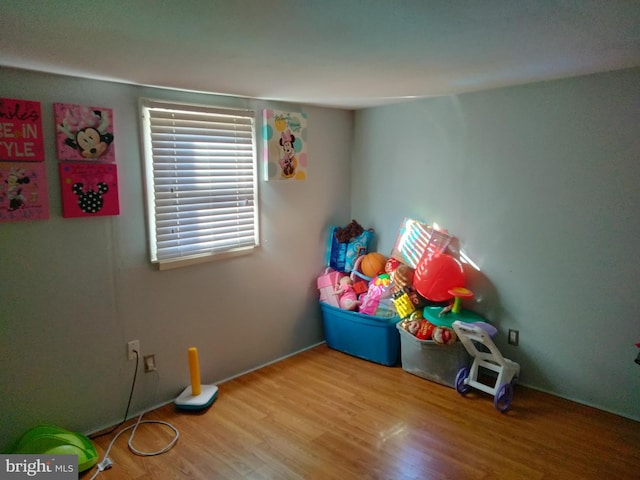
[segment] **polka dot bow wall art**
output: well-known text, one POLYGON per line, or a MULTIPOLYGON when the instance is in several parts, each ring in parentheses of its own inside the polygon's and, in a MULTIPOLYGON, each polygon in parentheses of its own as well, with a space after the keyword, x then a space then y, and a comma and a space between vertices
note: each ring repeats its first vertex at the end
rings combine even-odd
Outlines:
POLYGON ((306 180, 307 176, 307 117, 305 113, 294 113, 265 109, 263 121, 263 162, 265 166, 265 180, 306 180))
POLYGON ((78 217, 88 217, 118 215, 119 211, 117 168, 115 164, 86 163, 77 163, 60 163, 59 167, 62 197, 63 217, 67 218, 78 217))

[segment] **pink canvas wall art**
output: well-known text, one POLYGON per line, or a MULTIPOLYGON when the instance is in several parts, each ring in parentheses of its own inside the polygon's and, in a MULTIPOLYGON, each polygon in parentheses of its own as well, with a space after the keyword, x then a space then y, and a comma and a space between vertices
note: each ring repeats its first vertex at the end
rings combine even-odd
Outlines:
POLYGON ((113 215, 119 215, 119 209, 117 168, 116 164, 89 163, 60 163, 59 167, 63 213, 63 217, 67 218, 76 217, 89 217, 113 215))
POLYGON ((113 113, 112 109, 99 107, 59 103, 54 103, 54 111, 56 126, 56 143, 58 159, 64 161, 86 161, 115 162, 114 144, 113 113))
POLYGON ((40 102, 5 98, 0 98, 0 161, 40 162, 44 160, 44 145, 42 128, 41 107, 40 102))
POLYGON ((48 191, 46 177, 46 166, 44 162, 0 162, 0 222, 6 222, 24 220, 36 220, 49 218, 49 208, 48 191))

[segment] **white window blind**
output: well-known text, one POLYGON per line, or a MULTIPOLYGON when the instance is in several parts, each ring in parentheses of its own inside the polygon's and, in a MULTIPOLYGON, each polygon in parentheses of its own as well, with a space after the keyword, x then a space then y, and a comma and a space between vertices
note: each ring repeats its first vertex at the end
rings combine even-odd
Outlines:
POLYGON ((194 259, 242 251, 258 246, 257 175, 254 117, 256 112, 200 106, 173 104, 145 99, 141 101, 145 157, 145 168, 151 261, 166 267, 179 265, 168 265, 181 260, 189 260, 193 264, 194 259))

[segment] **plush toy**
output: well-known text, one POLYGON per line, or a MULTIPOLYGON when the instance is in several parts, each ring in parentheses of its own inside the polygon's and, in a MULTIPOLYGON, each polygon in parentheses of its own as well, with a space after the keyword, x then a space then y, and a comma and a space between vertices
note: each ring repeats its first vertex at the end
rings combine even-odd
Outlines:
POLYGON ((434 332, 436 328, 433 324, 428 321, 423 319, 419 325, 419 329, 415 334, 416 338, 423 340, 431 340, 434 332))
POLYGON ((363 233, 364 229, 356 220, 352 220, 348 225, 342 228, 336 228, 335 235, 339 242, 344 243, 349 242, 351 238, 357 237, 363 233))
POLYGON ((339 297, 339 304, 342 309, 349 310, 356 310, 359 304, 356 293, 354 291, 351 278, 348 276, 344 276, 339 280, 339 284, 335 292, 339 297))
POLYGON ((415 336, 419 332, 420 328, 426 320, 424 320, 422 311, 416 310, 410 314, 407 318, 403 319, 400 323, 400 327, 415 336))
POLYGON ((432 335, 432 340, 437 344, 444 345, 448 345, 453 343, 457 340, 457 336, 454 330, 446 327, 439 326, 434 328, 432 335))
POLYGON ((400 325, 403 329, 415 336, 418 331, 420 327, 420 321, 407 318, 407 319, 403 320, 400 325))

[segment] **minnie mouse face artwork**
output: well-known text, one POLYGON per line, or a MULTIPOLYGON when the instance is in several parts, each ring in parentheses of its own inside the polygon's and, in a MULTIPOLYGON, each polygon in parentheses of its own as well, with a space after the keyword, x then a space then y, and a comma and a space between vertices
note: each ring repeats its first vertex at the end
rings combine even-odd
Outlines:
POLYGON ((113 139, 113 135, 107 133, 102 135, 96 128, 89 127, 76 132, 75 140, 68 139, 67 144, 73 148, 75 148, 80 152, 83 157, 91 159, 97 158, 104 154, 104 153, 113 139))
POLYGON ((58 143, 58 153, 60 159, 69 160, 98 160, 112 161, 113 154, 110 150, 114 137, 112 132, 111 113, 111 109, 100 109, 93 107, 85 107, 73 105, 56 104, 56 126, 60 136, 58 143), (106 153, 110 154, 108 159, 106 153))
POLYGON ((74 134, 63 124, 58 126, 60 130, 64 130, 68 137, 65 141, 66 145, 78 150, 83 157, 89 159, 95 159, 103 155, 108 147, 113 142, 113 135, 105 130, 108 128, 109 122, 108 117, 105 117, 100 110, 94 110, 93 113, 99 120, 98 127, 86 127, 79 130, 74 134))

